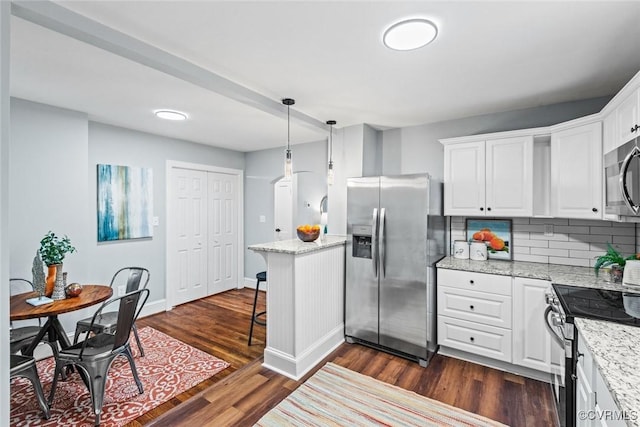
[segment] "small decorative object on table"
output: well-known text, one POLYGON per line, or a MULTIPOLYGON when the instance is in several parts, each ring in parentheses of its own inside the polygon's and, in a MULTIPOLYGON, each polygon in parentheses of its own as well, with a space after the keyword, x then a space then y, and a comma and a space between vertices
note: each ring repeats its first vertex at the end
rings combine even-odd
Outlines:
POLYGON ((46 284, 45 280, 45 276, 43 268, 43 263, 41 259, 38 251, 36 251, 36 254, 33 260, 32 269, 33 281, 33 285, 34 289, 38 294, 41 297, 45 295, 45 288, 46 284))
POLYGON ((311 226, 311 225, 306 224, 297 227, 296 232, 297 230, 297 235, 299 239, 305 242, 313 242, 319 237, 320 233, 320 225, 315 225, 311 226))
POLYGON ((625 257, 612 246, 609 242, 607 245, 607 251, 605 254, 598 257, 594 266, 596 276, 599 276, 599 269, 609 266, 610 270, 610 281, 614 283, 621 283, 622 281, 624 269, 626 261, 640 259, 640 254, 635 254, 625 257))
POLYGON ((73 282, 65 288, 67 296, 70 297, 75 297, 79 296, 82 291, 82 286, 78 283, 73 282))
POLYGON ((45 296, 52 296, 54 293, 54 288, 57 282, 59 288, 52 299, 65 299, 65 294, 62 273, 62 263, 67 253, 72 253, 77 250, 71 245, 70 240, 66 235, 62 238, 58 237, 50 230, 40 242, 41 245, 39 251, 42 261, 48 266, 48 273, 46 281, 45 296))

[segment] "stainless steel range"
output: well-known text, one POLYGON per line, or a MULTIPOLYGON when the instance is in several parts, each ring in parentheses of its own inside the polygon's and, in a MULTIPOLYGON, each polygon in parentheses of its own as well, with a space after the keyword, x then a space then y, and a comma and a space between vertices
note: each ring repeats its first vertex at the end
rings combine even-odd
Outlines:
POLYGON ((636 312, 632 307, 636 307, 640 298, 640 293, 597 289, 574 286, 554 284, 551 292, 546 295, 547 307, 545 314, 545 321, 557 344, 562 347, 564 355, 560 370, 551 374, 560 418, 560 424, 564 427, 574 427, 576 423, 576 366, 579 355, 576 340, 577 334, 574 324, 574 318, 579 317, 603 320, 635 326, 640 326, 640 318, 635 316, 636 312))

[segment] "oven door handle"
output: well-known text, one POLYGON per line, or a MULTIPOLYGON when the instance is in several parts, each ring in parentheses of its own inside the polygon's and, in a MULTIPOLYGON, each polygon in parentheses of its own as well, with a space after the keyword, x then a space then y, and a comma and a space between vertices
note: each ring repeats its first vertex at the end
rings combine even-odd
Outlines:
POLYGON ((552 337, 563 347, 564 347, 564 337, 561 337, 551 325, 550 326, 549 319, 549 315, 552 311, 552 307, 551 306, 547 306, 544 313, 544 322, 552 337))
POLYGON ((620 189, 625 203, 630 210, 637 216, 640 211, 640 206, 636 204, 631 197, 628 190, 626 182, 626 177, 630 163, 634 157, 640 156, 640 148, 636 145, 629 153, 622 162, 619 181, 620 189))

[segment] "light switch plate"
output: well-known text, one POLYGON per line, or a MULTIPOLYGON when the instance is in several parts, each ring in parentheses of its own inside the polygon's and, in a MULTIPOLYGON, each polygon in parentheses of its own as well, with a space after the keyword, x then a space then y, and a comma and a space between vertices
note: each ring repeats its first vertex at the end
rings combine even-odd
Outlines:
POLYGON ((159 226, 159 217, 155 216, 152 219, 152 225, 155 226, 159 226))
POLYGON ((260 215, 259 218, 259 222, 261 223, 265 223, 266 221, 266 217, 264 215, 260 215))
POLYGON ((553 228, 553 224, 545 224, 544 231, 544 235, 547 236, 553 236, 554 232, 553 228))

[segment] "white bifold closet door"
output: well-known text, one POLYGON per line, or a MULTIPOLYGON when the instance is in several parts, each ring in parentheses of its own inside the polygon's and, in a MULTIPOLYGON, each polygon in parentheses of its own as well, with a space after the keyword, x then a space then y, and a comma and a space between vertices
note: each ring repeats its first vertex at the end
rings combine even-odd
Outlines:
POLYGON ((173 303, 177 305, 199 299, 220 292, 237 287, 238 250, 237 209, 237 176, 233 175, 173 167, 171 171, 170 182, 172 198, 168 201, 172 212, 168 229, 170 242, 167 261, 169 265, 168 272, 169 288, 174 290, 173 303))

